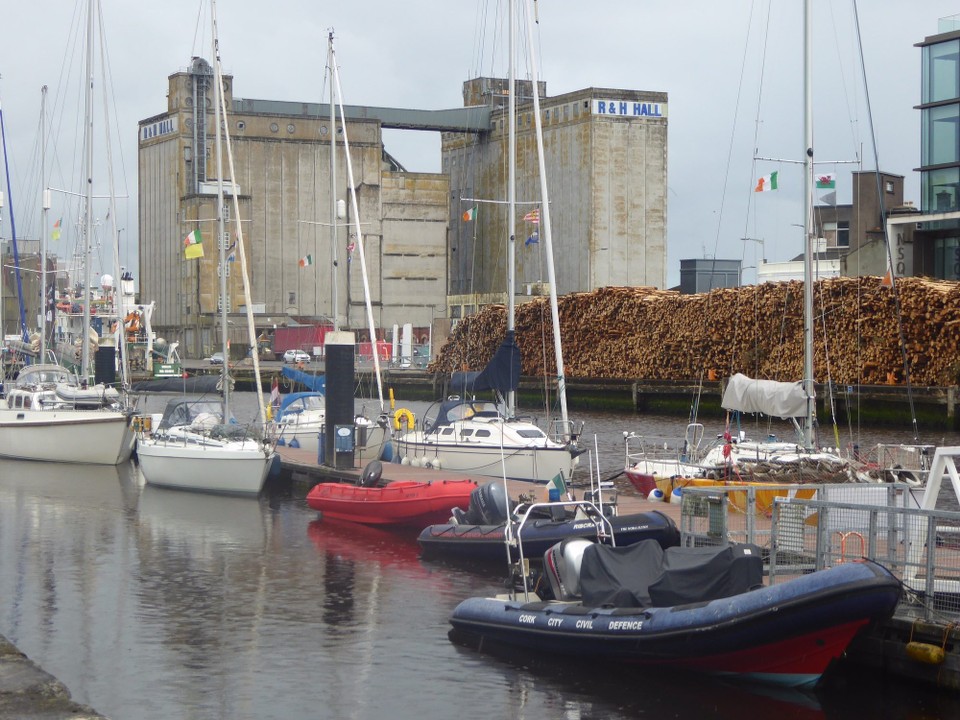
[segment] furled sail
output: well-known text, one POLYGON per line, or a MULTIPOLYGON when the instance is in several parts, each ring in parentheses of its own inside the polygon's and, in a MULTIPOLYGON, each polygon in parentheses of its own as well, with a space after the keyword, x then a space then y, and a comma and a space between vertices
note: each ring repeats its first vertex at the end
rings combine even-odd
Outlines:
POLYGON ((738 372, 729 378, 722 399, 721 405, 726 410, 762 414, 783 419, 802 417, 806 416, 808 399, 801 382, 784 382, 768 380, 753 379, 738 372))

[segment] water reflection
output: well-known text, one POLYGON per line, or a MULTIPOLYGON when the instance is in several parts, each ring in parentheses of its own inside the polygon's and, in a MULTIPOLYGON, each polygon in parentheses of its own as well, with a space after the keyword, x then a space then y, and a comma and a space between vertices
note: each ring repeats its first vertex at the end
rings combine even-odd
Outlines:
MULTIPOLYGON (((696 677, 635 668, 585 667, 533 657, 497 658, 455 646, 447 638, 449 612, 465 597, 502 591, 503 569, 476 570, 420 560, 414 532, 393 532, 318 519, 298 494, 281 487, 258 499, 211 496, 143 486, 135 467, 98 468, 0 460, 0 631, 69 687, 75 698, 114 718, 381 718, 415 716, 423 719, 524 717, 528 720, 578 718, 778 716, 782 718, 851 717, 857 705, 883 711, 868 695, 893 691, 857 683, 816 695, 812 704, 696 677)), ((956 707, 929 702, 921 706, 927 719, 957 717, 956 707)))

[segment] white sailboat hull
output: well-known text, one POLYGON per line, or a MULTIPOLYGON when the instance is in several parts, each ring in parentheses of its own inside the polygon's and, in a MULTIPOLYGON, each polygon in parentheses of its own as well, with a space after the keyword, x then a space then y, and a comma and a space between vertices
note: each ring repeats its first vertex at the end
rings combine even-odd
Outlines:
POLYGON ((0 457, 16 459, 86 464, 117 465, 129 459, 132 451, 134 438, 128 415, 122 412, 107 410, 40 410, 0 408, 0 457))
POLYGON ((397 452, 402 461, 420 465, 426 464, 443 470, 463 472, 476 475, 547 483, 559 474, 569 481, 577 464, 577 458, 564 446, 555 445, 538 447, 501 446, 485 446, 478 443, 443 443, 432 441, 419 432, 408 434, 394 440, 397 452))
POLYGON ((217 443, 201 443, 176 439, 151 438, 139 440, 137 447, 137 454, 141 471, 147 484, 156 486, 215 493, 256 495, 261 492, 275 454, 255 441, 244 441, 217 443))
MULTIPOLYGON (((280 430, 278 443, 308 451, 315 456, 319 456, 320 448, 319 429, 298 429, 294 430, 287 427, 280 430)), ((378 452, 382 449, 387 438, 387 430, 375 424, 367 427, 363 436, 359 436, 354 452, 367 454, 373 452, 378 452), (360 437, 365 437, 364 442, 360 441, 360 437)))

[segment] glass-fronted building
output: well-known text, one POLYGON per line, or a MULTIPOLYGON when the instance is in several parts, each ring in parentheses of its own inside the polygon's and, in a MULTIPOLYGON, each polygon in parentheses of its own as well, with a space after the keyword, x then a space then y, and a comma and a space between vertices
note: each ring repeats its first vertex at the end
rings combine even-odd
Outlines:
MULTIPOLYGON (((960 14, 939 20, 938 34, 927 38, 917 46, 922 49, 921 125, 921 211, 926 214, 960 212, 960 14)), ((923 241, 924 264, 938 278, 960 280, 960 220, 942 220, 924 223, 916 238, 923 241)))

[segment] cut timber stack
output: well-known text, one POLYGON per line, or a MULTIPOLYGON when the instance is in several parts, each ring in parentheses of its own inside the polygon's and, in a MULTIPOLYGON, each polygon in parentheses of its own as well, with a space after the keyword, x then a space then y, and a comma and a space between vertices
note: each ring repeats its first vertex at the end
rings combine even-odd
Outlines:
MULTIPOLYGON (((793 281, 715 290, 698 296, 648 288, 611 287, 563 296, 558 301, 566 377, 573 378, 696 381, 712 369, 721 377, 738 371, 759 379, 797 380, 803 377, 803 282, 793 281)), ((845 384, 885 384, 904 381, 900 328, 893 289, 883 286, 879 277, 841 278, 817 281, 814 296, 815 378, 845 384)), ((933 386, 958 385, 960 369, 960 283, 916 278, 898 278, 896 290, 901 307, 903 340, 912 384, 933 386)), ((461 321, 430 367, 433 372, 447 373, 465 368, 480 369, 489 361, 505 333, 505 307, 490 306, 461 321)), ((515 323, 524 376, 555 374, 549 302, 545 297, 518 306, 515 323)))

